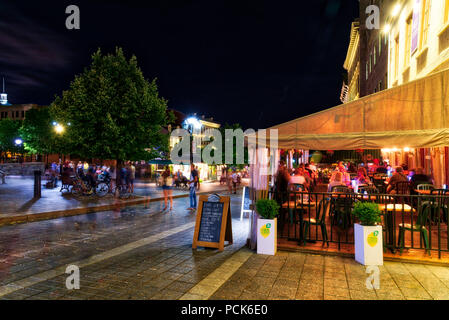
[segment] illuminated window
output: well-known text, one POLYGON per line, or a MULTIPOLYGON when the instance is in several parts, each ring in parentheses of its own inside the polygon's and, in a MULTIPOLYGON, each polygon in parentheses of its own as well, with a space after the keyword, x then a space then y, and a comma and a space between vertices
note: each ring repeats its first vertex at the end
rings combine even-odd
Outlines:
POLYGON ((406 24, 405 44, 404 61, 404 68, 408 67, 410 63, 411 50, 412 24, 412 16, 411 16, 407 19, 406 24))
POLYGON ((374 45, 374 56, 373 54, 374 60, 374 67, 376 64, 376 57, 377 59, 376 54, 376 48, 374 45))
POLYGON ((429 24, 430 6, 431 0, 423 0, 422 3, 422 17, 421 21, 422 21, 421 27, 420 48, 422 49, 427 44, 428 36, 429 24))
POLYGON ((379 56, 381 55, 382 47, 382 35, 383 34, 379 33, 379 56))
POLYGON ((399 34, 395 39, 395 43, 394 52, 395 56, 394 69, 394 76, 396 80, 398 78, 399 60, 399 34))
POLYGON ((445 0, 444 17, 444 24, 448 23, 449 19, 449 0, 445 0))

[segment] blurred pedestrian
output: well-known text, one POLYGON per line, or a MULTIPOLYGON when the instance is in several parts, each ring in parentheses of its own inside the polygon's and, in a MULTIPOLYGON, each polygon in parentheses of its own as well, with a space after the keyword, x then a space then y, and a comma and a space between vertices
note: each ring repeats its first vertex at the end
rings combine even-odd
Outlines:
POLYGON ((189 192, 190 204, 190 208, 187 209, 190 210, 195 211, 197 207, 196 190, 196 186, 198 182, 199 178, 198 177, 198 173, 195 168, 195 167, 192 163, 191 166, 191 175, 189 183, 189 187, 190 193, 189 192))
POLYGON ((5 171, 1 169, 0 170, 0 177, 2 181, 2 184, 6 184, 6 171, 5 171))
POLYGON ((173 179, 170 170, 171 169, 167 166, 166 165, 165 170, 162 174, 162 180, 163 178, 162 186, 164 197, 164 205, 165 205, 162 211, 164 211, 168 209, 168 198, 170 198, 170 211, 174 210, 173 209, 173 197, 172 193, 173 183, 173 179))

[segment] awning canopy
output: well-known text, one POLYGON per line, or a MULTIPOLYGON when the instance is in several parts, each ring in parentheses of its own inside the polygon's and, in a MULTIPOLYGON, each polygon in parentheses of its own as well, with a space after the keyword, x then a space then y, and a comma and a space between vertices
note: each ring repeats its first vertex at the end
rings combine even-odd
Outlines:
POLYGON ((153 159, 155 160, 151 160, 147 163, 149 164, 160 165, 169 165, 173 164, 171 160, 153 159))
POLYGON ((269 129, 278 129, 278 147, 284 149, 327 150, 344 150, 394 148, 420 148, 449 146, 449 69, 415 81, 390 89, 329 109, 282 124, 275 126, 269 129))

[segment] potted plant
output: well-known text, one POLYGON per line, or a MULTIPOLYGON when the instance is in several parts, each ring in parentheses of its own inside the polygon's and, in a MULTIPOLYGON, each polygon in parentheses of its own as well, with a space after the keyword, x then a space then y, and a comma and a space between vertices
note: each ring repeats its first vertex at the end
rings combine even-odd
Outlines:
POLYGON ((381 221, 379 205, 375 203, 365 202, 357 202, 354 207, 352 214, 359 223, 354 224, 355 259, 355 260, 364 265, 383 265, 383 249, 382 230, 382 226, 378 225, 381 221))
POLYGON ((261 199, 256 202, 256 210, 259 216, 260 216, 257 221, 257 254, 275 255, 277 251, 277 219, 276 217, 279 213, 280 205, 274 200, 261 199))

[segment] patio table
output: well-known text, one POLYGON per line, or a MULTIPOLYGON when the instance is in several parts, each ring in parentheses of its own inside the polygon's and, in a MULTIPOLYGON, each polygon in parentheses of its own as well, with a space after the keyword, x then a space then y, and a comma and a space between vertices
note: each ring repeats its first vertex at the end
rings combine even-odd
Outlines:
POLYGON ((300 229, 299 232, 299 238, 298 238, 296 230, 296 225, 295 227, 295 231, 294 238, 290 238, 290 228, 288 228, 288 240, 298 241, 301 244, 303 240, 303 214, 299 212, 301 210, 307 207, 309 208, 316 207, 317 203, 314 201, 307 199, 301 198, 303 199, 298 199, 295 201, 290 201, 283 203, 282 208, 290 210, 289 211, 289 218, 291 223, 293 223, 293 215, 297 214, 298 212, 300 229))
POLYGON ((385 247, 389 248, 393 254, 397 248, 395 244, 395 235, 393 214, 397 212, 404 212, 409 213, 415 211, 410 205, 406 204, 380 204, 379 207, 382 213, 381 213, 384 217, 386 232, 387 238, 385 242, 385 247))

